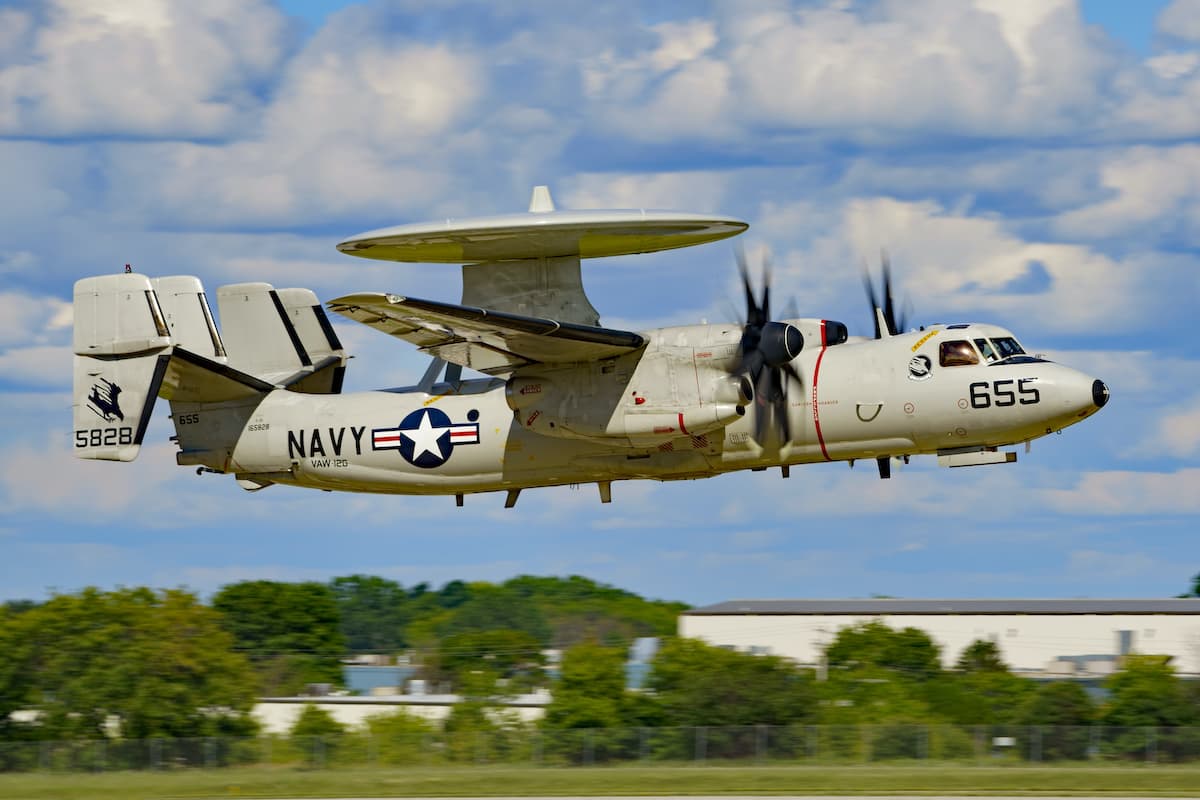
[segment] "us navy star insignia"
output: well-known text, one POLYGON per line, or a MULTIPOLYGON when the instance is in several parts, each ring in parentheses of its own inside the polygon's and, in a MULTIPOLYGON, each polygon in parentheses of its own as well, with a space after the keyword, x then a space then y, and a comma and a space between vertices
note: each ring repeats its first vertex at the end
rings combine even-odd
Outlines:
POLYGON ((434 408, 422 408, 408 414, 397 427, 372 429, 372 445, 374 450, 397 449, 406 461, 420 468, 429 469, 441 466, 451 457, 455 446, 480 443, 478 411, 472 410, 468 412, 468 423, 454 423, 444 411, 434 408))

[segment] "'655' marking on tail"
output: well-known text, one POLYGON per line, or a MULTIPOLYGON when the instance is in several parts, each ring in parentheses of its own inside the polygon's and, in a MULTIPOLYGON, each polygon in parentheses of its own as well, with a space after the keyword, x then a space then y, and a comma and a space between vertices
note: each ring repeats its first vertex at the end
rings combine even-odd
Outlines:
POLYGON ((453 423, 445 412, 436 408, 429 407, 410 412, 396 428, 378 428, 372 430, 372 446, 374 450, 397 449, 406 461, 420 468, 427 469, 439 467, 451 457, 456 446, 478 444, 480 440, 479 412, 475 410, 468 411, 466 423, 453 423))

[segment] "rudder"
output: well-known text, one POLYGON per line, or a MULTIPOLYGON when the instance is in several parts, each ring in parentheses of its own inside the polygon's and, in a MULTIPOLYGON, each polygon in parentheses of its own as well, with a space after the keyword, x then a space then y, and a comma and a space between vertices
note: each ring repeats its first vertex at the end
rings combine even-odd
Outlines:
POLYGON ((171 353, 171 339, 165 318, 148 276, 128 273, 89 277, 77 281, 74 288, 73 379, 74 454, 79 458, 131 462, 138 454, 171 353))

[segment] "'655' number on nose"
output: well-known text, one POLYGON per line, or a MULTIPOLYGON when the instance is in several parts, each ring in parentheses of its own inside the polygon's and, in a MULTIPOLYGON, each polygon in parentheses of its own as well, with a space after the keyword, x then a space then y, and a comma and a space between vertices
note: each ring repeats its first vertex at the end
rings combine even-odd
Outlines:
POLYGON ((970 383, 969 388, 970 407, 977 409, 989 408, 993 406, 1000 407, 1035 404, 1040 402, 1040 391, 1031 385, 1036 382, 1036 378, 1023 378, 1018 380, 1004 379, 990 382, 984 381, 970 383))

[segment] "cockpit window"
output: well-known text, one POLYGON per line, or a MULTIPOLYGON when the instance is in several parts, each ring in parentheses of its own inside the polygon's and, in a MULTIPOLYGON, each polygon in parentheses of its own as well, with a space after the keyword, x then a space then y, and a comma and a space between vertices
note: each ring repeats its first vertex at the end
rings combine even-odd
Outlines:
POLYGON ((939 359, 942 367, 979 364, 979 358, 975 350, 969 341, 964 340, 941 341, 939 348, 939 359))
POLYGON ((997 337, 992 340, 994 344, 999 352, 1002 359, 1008 358, 1012 356, 1025 354, 1025 352, 1013 337, 997 337))
POLYGON ((986 339, 981 338, 973 340, 986 361, 990 363, 997 361, 1000 357, 990 342, 986 339))

